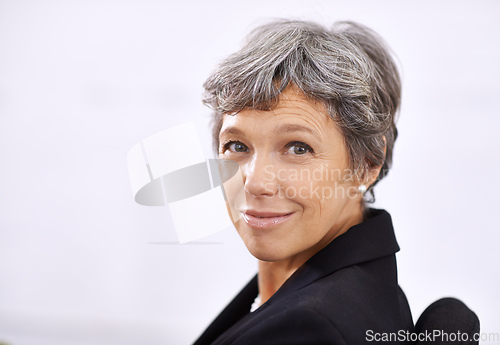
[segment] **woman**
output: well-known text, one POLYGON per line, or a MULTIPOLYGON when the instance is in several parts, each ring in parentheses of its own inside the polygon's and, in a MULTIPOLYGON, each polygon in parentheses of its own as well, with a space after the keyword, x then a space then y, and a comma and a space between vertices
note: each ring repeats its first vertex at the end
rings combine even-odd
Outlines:
POLYGON ((413 331, 413 324, 406 297, 398 285, 395 254, 399 249, 395 239, 390 216, 386 211, 365 208, 364 193, 369 192, 373 196, 373 188, 386 174, 391 164, 393 147, 397 134, 395 118, 400 102, 400 79, 395 64, 381 38, 365 27, 351 22, 338 23, 330 30, 309 22, 295 21, 279 21, 257 28, 240 51, 225 60, 205 83, 205 103, 215 110, 214 137, 219 158, 238 162, 243 179, 244 190, 226 189, 229 210, 236 228, 248 249, 259 261, 258 274, 223 311, 194 344, 356 344, 368 342, 373 334, 413 331))

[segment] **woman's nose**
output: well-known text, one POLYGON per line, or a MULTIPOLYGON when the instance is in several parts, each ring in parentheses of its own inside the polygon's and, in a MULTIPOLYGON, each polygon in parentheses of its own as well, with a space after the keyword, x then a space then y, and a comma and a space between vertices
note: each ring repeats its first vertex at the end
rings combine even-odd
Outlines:
POLYGON ((242 167, 242 171, 245 191, 246 192, 256 197, 270 197, 275 195, 278 191, 278 186, 275 172, 276 168, 271 156, 269 154, 265 155, 255 155, 242 167))

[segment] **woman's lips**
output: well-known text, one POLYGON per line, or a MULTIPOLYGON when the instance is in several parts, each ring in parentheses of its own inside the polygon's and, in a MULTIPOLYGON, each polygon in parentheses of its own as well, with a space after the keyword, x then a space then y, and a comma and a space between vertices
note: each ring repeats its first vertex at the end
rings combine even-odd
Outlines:
POLYGON ((248 210, 250 211, 243 212, 243 218, 246 223, 250 226, 254 228, 260 228, 260 229, 272 227, 282 223, 289 219, 294 213, 286 213, 264 212, 259 212, 248 210))

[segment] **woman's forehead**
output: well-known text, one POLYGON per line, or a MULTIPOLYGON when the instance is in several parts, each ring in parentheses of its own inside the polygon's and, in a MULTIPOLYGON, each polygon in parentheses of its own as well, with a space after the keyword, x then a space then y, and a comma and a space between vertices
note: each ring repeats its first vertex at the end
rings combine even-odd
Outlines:
POLYGON ((300 125, 314 129, 319 132, 326 126, 334 126, 333 121, 326 111, 326 107, 320 102, 313 100, 305 95, 301 90, 295 87, 289 87, 280 94, 278 102, 272 110, 261 110, 250 108, 246 108, 233 115, 224 115, 221 133, 229 127, 240 125, 248 126, 253 125, 261 127, 270 126, 278 126, 285 130, 297 129, 300 125))

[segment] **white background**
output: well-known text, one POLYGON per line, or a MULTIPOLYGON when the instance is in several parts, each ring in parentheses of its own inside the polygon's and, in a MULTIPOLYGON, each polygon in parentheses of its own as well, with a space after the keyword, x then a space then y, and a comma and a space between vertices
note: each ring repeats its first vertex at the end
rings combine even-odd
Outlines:
MULTIPOLYGON (((385 38, 401 60, 404 94, 393 171, 377 188, 377 205, 391 212, 402 251, 398 255, 400 283, 408 297, 415 321, 426 306, 440 297, 455 296, 466 302, 481 318, 482 331, 500 333, 499 206, 499 153, 500 1, 280 1, 258 0, 245 3, 226 1, 17 1, 1 0, 0 5, 0 340, 14 345, 67 344, 187 344, 193 341, 213 318, 256 271, 256 264, 232 228, 205 239, 219 244, 167 245, 176 239, 167 208, 144 207, 134 203, 129 185, 126 161, 127 150, 142 139, 171 126, 193 120, 197 121, 209 155, 210 145, 206 125, 210 112, 201 105, 202 83, 219 60, 238 49, 246 32, 272 17, 310 19, 329 25, 336 20, 353 19, 373 28, 385 38)), ((171 149, 180 150, 191 144, 188 138, 171 149)))

